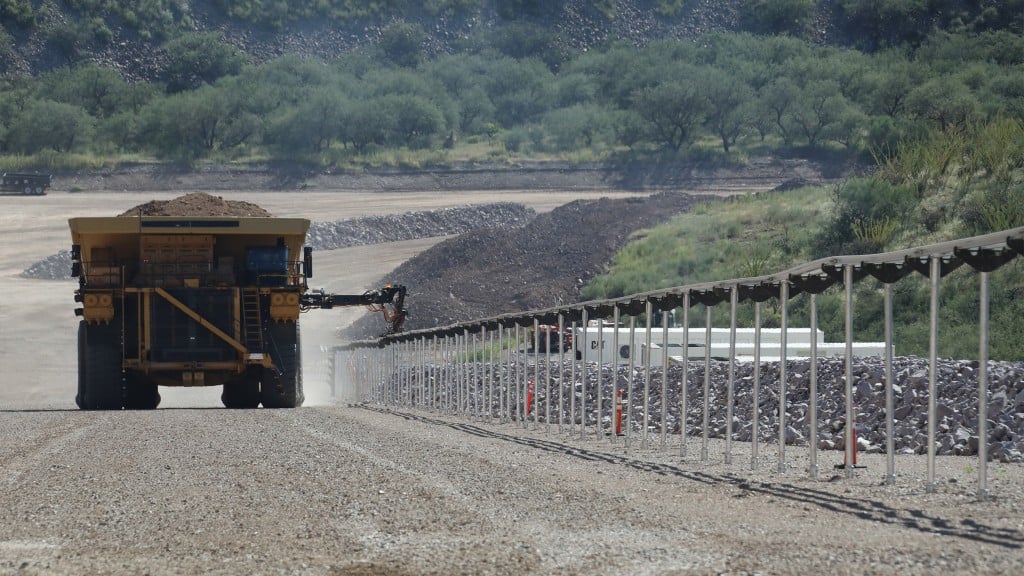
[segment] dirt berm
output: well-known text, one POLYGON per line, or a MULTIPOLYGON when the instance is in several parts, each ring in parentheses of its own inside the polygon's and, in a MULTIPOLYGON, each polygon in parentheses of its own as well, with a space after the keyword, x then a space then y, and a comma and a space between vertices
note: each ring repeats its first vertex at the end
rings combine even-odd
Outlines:
POLYGON ((335 191, 510 190, 675 190, 739 191, 769 189, 792 180, 816 184, 839 177, 849 167, 803 159, 754 158, 743 164, 720 162, 653 162, 576 164, 561 162, 519 161, 501 162, 464 162, 449 166, 411 168, 378 168, 367 170, 314 169, 293 164, 233 165, 218 164, 192 168, 167 165, 127 164, 103 171, 87 170, 54 173, 53 186, 55 190, 82 191, 152 191, 327 190, 335 191))
MULTIPOLYGON (((663 222, 708 198, 683 193, 661 192, 646 198, 612 199, 605 198, 595 201, 575 201, 538 216, 520 228, 480 229, 442 242, 399 266, 386 280, 409 285, 410 317, 406 324, 407 329, 420 329, 512 312, 543 308, 579 301, 581 289, 595 276, 602 272, 614 254, 626 243, 633 232, 663 222)), ((364 318, 351 327, 346 336, 357 339, 375 336, 380 327, 369 318, 364 318)))

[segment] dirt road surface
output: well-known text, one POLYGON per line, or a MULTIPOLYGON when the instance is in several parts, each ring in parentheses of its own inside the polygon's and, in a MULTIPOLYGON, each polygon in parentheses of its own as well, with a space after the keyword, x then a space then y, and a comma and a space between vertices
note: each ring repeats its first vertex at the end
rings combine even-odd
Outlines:
MULTIPOLYGON (((220 409, 219 390, 161 390, 165 401, 156 412, 80 412, 74 408, 75 357, 73 283, 21 279, 16 275, 31 263, 68 246, 67 217, 116 214, 149 199, 168 199, 178 194, 123 194, 89 192, 30 198, 0 197, 0 574, 866 574, 1024 574, 1024 466, 993 464, 990 476, 991 499, 976 500, 977 460, 962 458, 939 459, 936 494, 926 493, 923 457, 899 457, 897 486, 883 486, 884 456, 865 457, 855 479, 830 479, 839 453, 823 456, 821 480, 807 480, 804 449, 788 448, 788 473, 778 474, 774 447, 767 447, 752 472, 746 445, 737 446, 732 464, 724 464, 721 445, 712 442, 708 461, 700 462, 698 439, 691 439, 686 459, 675 445, 664 451, 624 446, 542 429, 524 430, 515 424, 471 422, 446 415, 331 403, 315 366, 307 370, 309 406, 294 411, 220 409)), ((278 215, 331 219, 497 201, 518 201, 543 211, 587 193, 317 193, 301 197, 286 193, 221 194, 257 203, 278 215)), ((330 291, 360 291, 434 241, 424 240, 318 254, 317 280, 330 291)), ((352 313, 324 312, 303 317, 304 346, 330 345, 334 328, 350 321, 352 313)))

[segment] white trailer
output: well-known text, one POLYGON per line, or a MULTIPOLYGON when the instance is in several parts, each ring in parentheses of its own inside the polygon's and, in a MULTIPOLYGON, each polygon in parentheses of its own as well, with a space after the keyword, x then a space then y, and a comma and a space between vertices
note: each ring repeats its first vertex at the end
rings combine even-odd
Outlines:
MULTIPOLYGON (((635 355, 633 361, 635 365, 644 365, 647 338, 645 326, 637 326, 631 340, 629 327, 606 325, 600 328, 595 323, 584 329, 578 327, 573 337, 577 359, 581 359, 583 346, 587 348, 587 360, 597 362, 600 350, 600 361, 604 364, 615 362, 625 364, 629 362, 631 354, 635 355), (614 332, 618 330, 618 350, 613 350, 614 332), (599 346, 599 331, 603 343, 599 346)), ((670 361, 681 362, 684 356, 692 360, 701 360, 706 357, 707 335, 705 328, 689 328, 687 350, 682 349, 684 328, 668 328, 668 350, 670 361)), ((812 336, 809 328, 788 328, 787 333, 787 358, 792 359, 810 358, 812 336)), ((761 328, 761 361, 778 361, 781 356, 781 328, 761 328)), ((735 358, 740 361, 753 361, 755 353, 755 328, 737 328, 735 358)), ((724 360, 730 357, 730 330, 726 328, 712 328, 710 342, 711 358, 724 360)), ((818 357, 843 356, 846 349, 845 343, 825 343, 824 332, 819 329, 815 336, 818 357)), ((885 342, 854 342, 852 353, 856 356, 882 356, 885 350, 885 342)), ((660 366, 662 361, 663 328, 651 328, 651 366, 660 366)))

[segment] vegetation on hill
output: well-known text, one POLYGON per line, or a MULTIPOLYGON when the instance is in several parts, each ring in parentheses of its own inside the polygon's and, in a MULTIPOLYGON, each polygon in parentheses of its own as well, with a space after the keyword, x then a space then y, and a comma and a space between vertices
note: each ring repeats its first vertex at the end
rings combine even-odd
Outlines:
MULTIPOLYGON (((429 0, 423 3, 368 0, 265 1, 108 0, 0 1, 0 163, 6 169, 109 165, 122 161, 226 162, 276 160, 313 166, 419 165, 464 159, 557 158, 573 161, 684 158, 714 162, 742 162, 751 155, 818 155, 876 169, 833 190, 801 191, 748 200, 696 213, 626 249, 610 275, 587 288, 593 298, 768 271, 827 254, 881 251, 1024 224, 1024 0, 726 0, 710 3, 691 0, 429 0), (269 57, 258 41, 261 29, 299 34, 308 27, 336 30, 355 46, 321 60, 305 52, 269 57), (145 48, 142 77, 122 75, 121 52, 133 46, 145 48), (8 64, 34 53, 38 74, 14 74, 8 64)), ((1023 277, 1019 261, 993 277, 993 309, 1009 315, 993 335, 994 357, 1020 357, 1024 347, 1020 324, 1023 277)), ((959 270, 948 278, 943 315, 955 336, 944 339, 943 355, 970 356, 974 276, 959 270)), ((904 353, 921 353, 925 345, 921 283, 901 282, 896 287, 904 353)), ((822 324, 832 335, 839 329, 838 295, 822 297, 822 324)), ((880 338, 880 314, 861 313, 857 330, 860 339, 880 338)), ((879 301, 878 288, 867 281, 858 287, 858 301, 871 310, 879 301)))
MULTIPOLYGON (((661 288, 774 273, 803 262, 830 255, 877 253, 1024 226, 1024 129, 1020 122, 1002 120, 944 133, 943 137, 900 148, 875 175, 851 179, 831 189, 811 188, 742 198, 733 202, 707 204, 664 225, 640 232, 614 259, 607 274, 592 281, 582 292, 589 299, 615 297, 661 288)), ((977 358, 978 348, 978 276, 965 265, 942 280, 939 354, 944 357, 977 358)), ((1024 265, 1019 258, 991 275, 991 357, 1006 360, 1024 358, 1024 329, 1018 319, 1024 316, 1024 265)), ((927 355, 929 340, 929 281, 921 276, 896 283, 893 288, 898 354, 927 355)), ((855 286, 855 338, 866 342, 883 340, 882 284, 868 278, 855 286)), ((844 334, 843 292, 835 287, 818 298, 819 324, 831 340, 844 334)), ((800 295, 790 309, 793 324, 807 325, 807 295, 800 295)), ((771 300, 764 312, 764 326, 779 326, 779 305, 771 300)), ((741 306, 740 319, 744 325, 753 325, 753 304, 741 306)), ((728 325, 728 311, 722 305, 714 312, 716 325, 728 325)), ((703 326, 703 314, 691 314, 693 326, 703 326)))
POLYGON ((739 161, 753 153, 835 154, 861 160, 940 133, 1000 117, 1024 119, 1024 17, 1011 9, 1022 2, 925 2, 921 0, 842 0, 838 2, 740 0, 717 3, 721 12, 737 13, 737 32, 704 34, 699 40, 652 40, 641 45, 613 41, 578 51, 549 17, 573 12, 604 20, 629 16, 628 7, 664 24, 687 19, 696 4, 685 0, 574 2, 439 0, 424 3, 347 0, 288 2, 221 0, 200 8, 182 0, 75 0, 38 6, 25 0, 0 0, 4 29, 0 53, 31 28, 47 25, 47 45, 65 51, 70 64, 33 76, 6 75, 0 82, 0 153, 5 165, 63 166, 147 159, 180 161, 281 160, 318 165, 445 162, 460 158, 525 156, 599 160, 627 156, 723 157, 739 161), (199 26, 214 12, 224 21, 273 27, 298 22, 380 23, 374 41, 325 61, 293 54, 259 61, 216 31, 199 26), (125 29, 150 40, 160 58, 150 81, 127 81, 116 68, 89 59, 95 50, 125 37, 125 29), (437 50, 438 36, 422 22, 479 18, 491 8, 500 16, 496 24, 447 42, 445 50, 437 50), (843 24, 836 35, 865 50, 818 44, 815 29, 843 24), (898 15, 902 26, 891 31, 880 24, 898 15))

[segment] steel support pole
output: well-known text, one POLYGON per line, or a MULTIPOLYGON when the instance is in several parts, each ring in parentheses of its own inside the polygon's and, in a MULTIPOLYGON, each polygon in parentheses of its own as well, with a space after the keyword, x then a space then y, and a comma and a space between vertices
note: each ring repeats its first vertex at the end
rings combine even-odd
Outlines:
MULTIPOLYGON (((575 434, 576 410, 576 387, 577 365, 578 361, 576 355, 578 351, 582 355, 582 351, 579 350, 580 334, 577 334, 577 321, 571 322, 572 342, 572 353, 570 375, 571 385, 569 403, 570 401, 569 412, 569 435, 575 434)), ((583 336, 583 348, 586 349, 586 343, 585 336, 583 336)))
POLYGON ((712 327, 712 306, 705 304, 706 315, 705 324, 705 365, 703 391, 702 432, 701 461, 705 463, 708 459, 709 435, 710 388, 711 372, 711 349, 712 327))
POLYGON ((528 418, 530 409, 528 403, 529 398, 528 394, 529 382, 529 367, 528 362, 529 356, 526 351, 529 347, 528 338, 528 331, 525 327, 521 327, 522 341, 522 349, 523 367, 521 383, 521 395, 520 402, 522 406, 521 411, 522 419, 521 424, 524 429, 528 427, 528 418))
POLYGON ((418 389, 418 370, 416 358, 417 352, 416 339, 411 339, 406 342, 406 357, 408 376, 407 407, 414 408, 416 404, 416 396, 418 389))
POLYGON ((534 429, 538 429, 539 420, 540 372, 540 351, 539 344, 540 340, 539 319, 535 317, 533 320, 534 340, 533 355, 534 362, 533 381, 533 405, 532 410, 534 429))
MULTIPOLYGON (((523 412, 520 398, 522 390, 522 372, 519 368, 519 363, 523 356, 520 351, 521 341, 521 327, 517 323, 514 328, 514 346, 515 356, 510 365, 515 369, 512 375, 510 375, 510 386, 512 389, 512 402, 510 409, 513 418, 519 425, 522 422, 523 412)), ((513 353, 510 350, 510 359, 513 353)))
POLYGON ((885 484, 890 485, 895 485, 895 466, 894 407, 893 354, 894 324, 892 298, 892 286, 889 282, 884 285, 884 328, 885 350, 884 368, 885 388, 886 440, 886 469, 885 484))
POLYGON ((780 285, 780 300, 781 314, 780 329, 779 392, 779 411, 778 450, 778 474, 785 474, 787 470, 785 456, 785 437, 787 422, 787 388, 788 330, 788 315, 789 285, 788 281, 783 281, 780 285))
POLYGON ((853 478, 855 473, 853 454, 856 449, 855 442, 856 417, 854 407, 853 382, 853 267, 850 263, 844 266, 845 317, 845 371, 844 375, 845 385, 846 413, 846 427, 844 444, 845 450, 845 474, 847 478, 853 478))
POLYGON ((412 404, 413 386, 414 386, 413 381, 414 377, 413 370, 412 354, 411 349, 412 342, 408 340, 404 342, 404 351, 403 360, 405 371, 405 406, 409 408, 412 404))
POLYGON ((636 327, 635 316, 630 316, 629 331, 629 351, 628 372, 627 389, 624 410, 626 433, 626 437, 625 442, 627 454, 632 444, 632 428, 633 416, 632 418, 633 395, 635 387, 635 329, 636 327))
POLYGON ((444 352, 444 346, 445 338, 442 336, 436 338, 434 349, 434 360, 436 364, 433 389, 435 411, 443 414, 443 392, 445 383, 444 378, 445 361, 444 352))
POLYGON ((565 338, 564 334, 565 328, 565 319, 563 313, 558 313, 558 344, 559 348, 558 363, 558 431, 561 435, 563 431, 564 417, 564 380, 565 370, 564 366, 565 342, 565 338))
POLYGON ((425 392, 425 372, 424 355, 425 343, 424 338, 420 337, 414 341, 416 374, 417 376, 417 389, 414 398, 414 406, 421 407, 425 402, 426 393, 425 392))
POLYGON ((680 457, 684 458, 688 456, 687 443, 688 392, 689 339, 689 322, 690 292, 686 291, 683 297, 683 318, 682 325, 683 329, 682 348, 682 371, 680 381, 680 414, 679 418, 680 426, 680 457))
POLYGON ((651 300, 647 299, 645 303, 645 342, 643 358, 644 362, 643 410, 642 428, 642 448, 646 450, 649 446, 649 410, 650 402, 649 398, 650 390, 651 359, 652 333, 652 322, 653 308, 651 300))
POLYGON ((458 398, 457 415, 461 417, 468 413, 468 387, 467 366, 468 356, 466 352, 467 336, 462 333, 456 335, 456 358, 457 362, 456 369, 458 375, 459 391, 458 398))
POLYGON ((550 324, 546 332, 545 341, 546 344, 545 365, 545 432, 550 434, 551 428, 550 424, 551 418, 551 329, 550 324))
POLYGON ((669 311, 662 311, 662 368, 661 411, 660 446, 661 450, 665 450, 667 444, 668 394, 668 388, 667 381, 669 368, 668 337, 669 311))
POLYGON ((732 464, 732 448, 734 397, 736 353, 736 339, 737 321, 736 317, 738 304, 738 285, 733 285, 730 291, 730 322, 729 345, 729 361, 727 381, 726 415, 725 446, 724 460, 726 464, 732 464))
POLYGON ((403 342, 397 342, 394 344, 396 361, 395 372, 393 378, 395 382, 394 389, 394 406, 403 406, 405 399, 405 380, 406 376, 404 359, 405 351, 403 342))
POLYGON ((440 344, 441 352, 440 364, 441 370, 439 379, 440 383, 440 402, 442 413, 446 414, 450 414, 451 406, 451 383, 450 378, 451 374, 450 367, 450 335, 445 335, 442 339, 440 344))
POLYGON ((937 256, 931 256, 930 262, 931 299, 930 306, 929 378, 928 416, 927 431, 927 480, 926 489, 929 494, 936 491, 935 469, 937 398, 937 370, 939 315, 939 305, 941 262, 941 258, 937 256))
POLYGON ((469 364, 470 360, 469 351, 469 334, 468 329, 464 329, 461 339, 461 346, 460 355, 462 359, 461 366, 463 401, 461 407, 462 416, 468 419, 471 413, 470 410, 471 403, 470 394, 470 381, 469 364))
POLYGON ((977 496, 981 501, 989 498, 989 490, 987 486, 988 458, 987 453, 988 436, 987 429, 988 404, 987 400, 988 378, 989 340, 989 272, 980 272, 979 283, 979 361, 978 384, 978 472, 978 491, 977 496))
POLYGON ((476 334, 467 335, 468 340, 467 377, 470 386, 469 390, 470 408, 470 419, 473 421, 479 421, 481 416, 481 406, 482 383, 480 376, 477 359, 479 351, 480 340, 476 334))
POLYGON ((508 391, 505 378, 509 364, 506 360, 506 352, 507 348, 506 343, 508 339, 507 330, 506 326, 500 326, 499 331, 498 366, 498 407, 499 423, 506 423, 508 415, 506 411, 508 406, 507 397, 508 391))
POLYGON ((817 387, 818 383, 817 374, 817 363, 818 355, 817 342, 818 320, 817 315, 816 294, 812 293, 809 295, 810 337, 810 367, 809 390, 809 463, 808 471, 810 479, 817 479, 819 473, 818 458, 818 416, 817 387))
POLYGON ((755 315, 754 322, 755 326, 754 339, 754 356, 752 402, 752 437, 751 470, 756 470, 759 465, 759 439, 760 417, 760 382, 761 360, 761 337, 762 333, 761 302, 755 302, 755 315))
POLYGON ((458 402, 461 397, 460 390, 460 379, 456 364, 457 354, 458 334, 452 334, 448 336, 447 347, 447 374, 446 379, 448 414, 453 416, 457 414, 458 410, 458 402))
POLYGON ((595 436, 597 440, 601 439, 603 431, 603 425, 602 416, 603 408, 602 395, 604 375, 604 345, 603 334, 604 318, 598 319, 597 344, 597 376, 595 400, 596 400, 596 415, 597 413, 595 436))
POLYGON ((494 374, 496 367, 494 352, 494 329, 488 332, 489 343, 488 348, 488 368, 487 372, 488 376, 488 390, 486 408, 486 419, 488 423, 492 423, 495 402, 494 401, 494 374))
POLYGON ((461 363, 459 359, 461 351, 461 336, 458 332, 452 335, 451 356, 452 400, 452 416, 459 416, 461 412, 463 394, 462 379, 462 372, 461 363))
POLYGON ((406 340, 402 344, 402 358, 404 379, 403 382, 403 404, 405 408, 410 407, 412 402, 413 380, 413 374, 411 358, 411 341, 406 340))
POLYGON ((581 381, 582 391, 580 399, 580 441, 586 440, 586 401, 588 373, 587 361, 589 345, 588 340, 588 321, 589 319, 587 310, 584 308, 582 312, 582 320, 581 320, 583 336, 583 346, 581 362, 581 381))
POLYGON ((619 328, 621 317, 621 313, 617 305, 613 305, 613 323, 612 346, 613 350, 611 398, 612 406, 612 417, 610 439, 613 444, 617 444, 617 431, 616 427, 618 420, 618 393, 619 389, 618 382, 618 361, 620 345, 619 338, 619 328))

